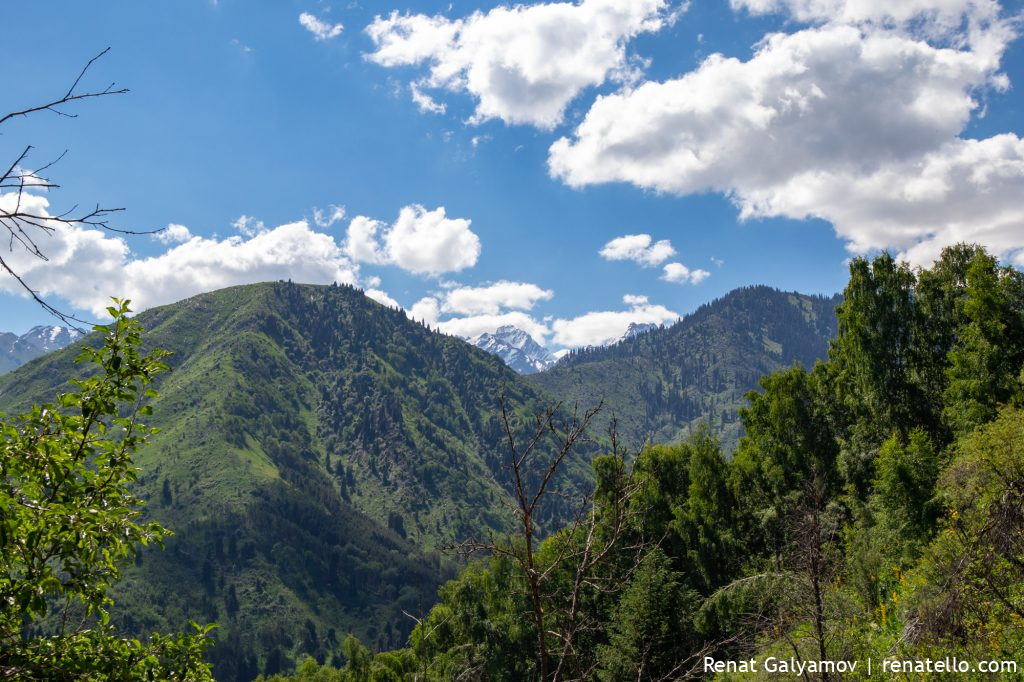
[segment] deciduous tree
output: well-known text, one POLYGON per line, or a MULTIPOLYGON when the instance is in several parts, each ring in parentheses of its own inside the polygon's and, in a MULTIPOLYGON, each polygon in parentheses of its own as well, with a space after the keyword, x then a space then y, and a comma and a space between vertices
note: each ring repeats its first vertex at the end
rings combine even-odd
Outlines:
POLYGON ((143 546, 159 542, 170 533, 157 523, 141 521, 141 502, 132 487, 137 475, 132 456, 152 431, 140 421, 151 411, 142 401, 154 395, 149 385, 158 374, 167 370, 162 350, 140 355, 140 324, 128 318, 127 301, 108 309, 114 321, 96 329, 104 334, 102 346, 85 347, 77 360, 93 363, 97 373, 73 382, 75 390, 58 396, 56 403, 33 407, 26 415, 0 419, 0 629, 0 679, 35 680, 210 680, 209 668, 202 660, 209 628, 196 626, 193 634, 152 635, 146 643, 120 636, 108 622, 109 588, 120 577, 120 567, 143 546))

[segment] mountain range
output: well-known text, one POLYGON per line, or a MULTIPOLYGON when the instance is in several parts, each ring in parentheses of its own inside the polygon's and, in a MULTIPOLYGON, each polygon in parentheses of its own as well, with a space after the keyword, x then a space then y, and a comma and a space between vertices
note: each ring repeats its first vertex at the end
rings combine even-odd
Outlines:
POLYGON ((0 332, 0 374, 5 373, 37 357, 62 348, 80 338, 82 334, 76 329, 64 326, 35 326, 23 335, 18 335, 8 332, 0 332))
MULTIPOLYGON (((556 354, 549 351, 538 343, 535 339, 526 332, 514 326, 508 325, 499 327, 494 333, 485 333, 467 339, 472 345, 498 356, 512 369, 523 376, 547 370, 556 365, 557 361, 569 351, 561 351, 556 354)), ((613 345, 657 328, 657 325, 649 323, 630 323, 626 331, 617 339, 607 345, 613 345)))
MULTIPOLYGON (((567 518, 573 497, 591 481, 590 459, 602 449, 601 432, 615 418, 621 434, 636 442, 677 439, 701 419, 707 419, 732 442, 738 435, 736 410, 764 372, 799 361, 807 365, 824 356, 827 339, 835 332, 834 298, 812 297, 760 287, 738 290, 697 310, 672 327, 641 330, 613 346, 572 352, 545 371, 522 377, 495 355, 428 328, 346 286, 311 286, 279 282, 229 288, 140 313, 146 345, 172 350, 172 372, 159 380, 151 424, 162 429, 136 459, 148 514, 176 532, 164 551, 147 548, 114 591, 113 619, 125 630, 138 633, 178 628, 189 619, 219 623, 212 656, 218 680, 250 680, 258 673, 282 670, 304 653, 340 662, 340 643, 350 631, 378 649, 401 645, 415 621, 434 603, 437 587, 452 574, 458 560, 441 550, 468 537, 484 538, 510 530, 512 519, 503 403, 514 439, 529 437, 535 417, 556 403, 555 423, 570 423, 574 406, 582 410, 604 401, 599 424, 565 463, 552 504, 539 516, 540 533, 567 518)), ((33 402, 51 401, 78 372, 70 348, 49 354, 0 378, 0 411, 16 414, 33 402)), ((505 329, 491 340, 534 355, 536 343, 517 329, 505 329)))
POLYGON ((759 377, 798 362, 808 368, 827 355, 828 342, 837 332, 835 309, 841 297, 810 296, 758 286, 739 289, 702 306, 671 327, 643 330, 611 346, 572 351, 548 371, 526 377, 529 384, 568 403, 588 404, 602 398, 609 409, 603 410, 596 428, 607 428, 614 416, 619 434, 637 448, 646 442, 664 443, 681 440, 698 422, 707 421, 718 435, 726 451, 734 449, 741 434, 738 413, 747 392, 758 388, 759 377))
MULTIPOLYGON (((404 612, 422 615, 434 602, 438 585, 453 574, 452 561, 437 550, 463 539, 507 532, 513 520, 505 466, 508 457, 499 401, 504 399, 513 432, 523 437, 551 401, 493 356, 456 338, 438 334, 350 288, 270 283, 225 289, 139 314, 147 344, 171 351, 172 372, 157 383, 151 424, 162 430, 138 456, 139 482, 151 516, 176 532, 164 551, 145 550, 114 591, 118 623, 131 633, 173 629, 191 620, 219 623, 217 646, 210 652, 219 680, 249 680, 299 654, 335 657, 347 632, 381 648, 400 645, 414 623, 404 612)), ((32 402, 50 401, 79 370, 72 363, 77 351, 70 348, 50 354, 0 378, 0 412, 20 413, 32 402)), ((582 447, 556 484, 568 494, 586 484, 593 446, 582 447)), ((565 520, 556 503, 540 515, 541 528, 565 520)))

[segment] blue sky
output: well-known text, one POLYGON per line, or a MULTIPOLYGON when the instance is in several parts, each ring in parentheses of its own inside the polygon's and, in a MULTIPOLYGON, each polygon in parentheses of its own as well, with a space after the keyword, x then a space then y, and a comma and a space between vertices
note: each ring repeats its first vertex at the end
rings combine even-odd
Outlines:
MULTIPOLYGON (((130 230, 168 229, 158 237, 105 234, 82 226, 62 226, 38 241, 46 263, 6 244, 2 257, 56 307, 93 320, 111 295, 129 296, 143 309, 232 284, 275 279, 351 282, 448 332, 469 336, 512 322, 554 349, 600 342, 619 336, 629 322, 669 322, 738 286, 760 284, 827 295, 842 290, 849 256, 889 249, 925 266, 950 242, 979 240, 1006 262, 1024 266, 1024 130, 1021 4, 974 0, 673 0, 595 0, 507 5, 495 2, 351 2, 207 0, 149 3, 107 2, 4 3, 0 17, 6 27, 7 77, 0 114, 47 101, 63 92, 90 57, 110 46, 80 85, 95 91, 114 81, 131 92, 67 106, 74 119, 44 112, 0 125, 0 153, 7 166, 28 143, 35 146, 23 169, 33 170, 67 149, 67 155, 45 175, 62 187, 22 198, 46 216, 75 206, 125 207, 111 224, 130 230)), ((0 330, 20 332, 53 319, 19 293, 13 278, 0 273, 0 330)))

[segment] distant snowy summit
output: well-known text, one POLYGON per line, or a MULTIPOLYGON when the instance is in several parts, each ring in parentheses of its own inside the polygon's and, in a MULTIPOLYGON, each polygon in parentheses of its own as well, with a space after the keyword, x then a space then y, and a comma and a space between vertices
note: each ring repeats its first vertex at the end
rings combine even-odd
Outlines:
POLYGON ((657 328, 657 325, 652 323, 630 323, 626 331, 616 340, 607 345, 613 345, 653 330, 657 328))
MULTIPOLYGON (((555 365, 560 358, 570 350, 563 350, 553 354, 542 346, 526 332, 514 326, 501 326, 493 333, 484 333, 469 339, 470 343, 486 351, 499 356, 510 368, 521 374, 531 374, 544 371, 555 365)), ((647 323, 631 323, 623 335, 605 345, 613 345, 655 329, 658 325, 647 323)))
POLYGON ((514 326, 501 326, 493 333, 484 333, 470 339, 470 343, 501 358, 513 370, 521 374, 531 374, 548 369, 557 362, 557 358, 532 338, 528 333, 514 326))
POLYGON ((7 332, 0 332, 0 373, 9 371, 34 358, 62 348, 82 337, 81 333, 75 329, 64 326, 37 326, 20 336, 7 332))
POLYGON ((38 351, 40 355, 60 349, 82 337, 82 333, 73 328, 62 326, 37 326, 32 328, 18 339, 18 343, 22 343, 38 351))

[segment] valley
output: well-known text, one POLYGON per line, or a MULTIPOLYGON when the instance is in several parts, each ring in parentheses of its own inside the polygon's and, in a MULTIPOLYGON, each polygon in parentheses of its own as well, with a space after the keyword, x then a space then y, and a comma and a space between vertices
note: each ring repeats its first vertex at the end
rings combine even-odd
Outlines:
MULTIPOLYGON (((339 657, 341 639, 352 631, 377 650, 401 646, 415 622, 403 613, 425 614, 443 580, 453 577, 461 562, 443 549, 466 538, 505 534, 514 526, 499 401, 503 398, 524 434, 533 416, 560 402, 557 418, 568 423, 573 404, 585 409, 606 402, 587 443, 580 443, 561 471, 558 490, 570 496, 591 486, 590 458, 607 445, 606 427, 614 417, 635 447, 646 437, 682 438, 704 413, 732 424, 743 393, 754 388, 760 372, 823 356, 831 323, 822 320, 830 302, 762 289, 739 292, 705 307, 671 328, 648 330, 613 347, 570 354, 554 368, 525 379, 492 354, 408 320, 404 313, 381 306, 353 288, 272 283, 224 289, 139 314, 146 345, 170 350, 172 372, 158 382, 152 424, 161 430, 137 458, 148 515, 177 532, 164 550, 146 549, 114 590, 114 620, 130 632, 168 629, 189 619, 220 623, 211 655, 219 680, 245 680, 298 656, 339 657)), ((0 378, 0 409, 10 414, 51 398, 76 371, 74 344, 0 378)), ((539 519, 553 527, 565 522, 572 503, 555 499, 539 519)))

